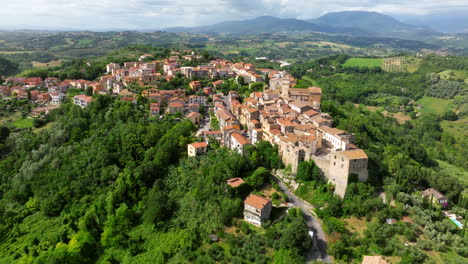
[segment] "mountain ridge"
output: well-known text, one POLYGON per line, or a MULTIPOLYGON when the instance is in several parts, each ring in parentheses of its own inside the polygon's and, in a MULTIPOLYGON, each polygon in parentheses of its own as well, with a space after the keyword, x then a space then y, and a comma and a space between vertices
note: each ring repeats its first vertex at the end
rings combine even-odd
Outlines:
POLYGON ((393 17, 376 12, 360 11, 343 11, 326 14, 318 18, 305 20, 290 18, 280 18, 272 16, 262 16, 251 19, 235 21, 226 21, 210 25, 191 27, 174 27, 163 29, 165 31, 180 33, 183 32, 194 33, 217 34, 230 34, 235 35, 286 32, 294 32, 301 31, 364 36, 398 37, 411 39, 415 37, 441 34, 427 27, 408 24, 400 21, 393 17))

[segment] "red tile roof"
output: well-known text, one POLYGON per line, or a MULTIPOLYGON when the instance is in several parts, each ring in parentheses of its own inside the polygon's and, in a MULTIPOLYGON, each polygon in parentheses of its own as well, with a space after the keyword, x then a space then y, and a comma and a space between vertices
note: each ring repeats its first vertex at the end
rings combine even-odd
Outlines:
POLYGON ((245 182, 243 179, 239 178, 232 178, 227 180, 227 184, 234 188, 238 187, 240 185, 245 182))
POLYGON ((169 104, 168 107, 171 108, 182 108, 183 106, 183 104, 179 102, 173 102, 169 104))
POLYGON ((195 143, 189 144, 195 148, 205 148, 209 145, 205 142, 197 142, 195 143))
POLYGON ((271 201, 264 197, 254 194, 250 194, 246 199, 244 202, 244 203, 254 207, 258 209, 262 209, 271 201))
POLYGON ((233 136, 240 145, 246 145, 251 143, 244 137, 244 136, 239 133, 236 132, 232 134, 232 138, 233 136))

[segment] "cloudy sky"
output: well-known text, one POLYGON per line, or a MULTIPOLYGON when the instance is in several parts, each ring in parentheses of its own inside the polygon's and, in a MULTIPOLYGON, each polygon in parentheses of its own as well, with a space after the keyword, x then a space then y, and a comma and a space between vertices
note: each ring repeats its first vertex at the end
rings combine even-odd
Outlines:
POLYGON ((329 12, 348 10, 359 10, 376 11, 400 17, 416 16, 426 16, 437 13, 468 12, 468 4, 466 0, 317 0, 0 0, 0 28, 14 27, 44 28, 103 29, 119 28, 124 29, 159 29, 176 26, 194 26, 210 24, 227 20, 238 20, 265 15, 299 19, 314 18, 329 12))

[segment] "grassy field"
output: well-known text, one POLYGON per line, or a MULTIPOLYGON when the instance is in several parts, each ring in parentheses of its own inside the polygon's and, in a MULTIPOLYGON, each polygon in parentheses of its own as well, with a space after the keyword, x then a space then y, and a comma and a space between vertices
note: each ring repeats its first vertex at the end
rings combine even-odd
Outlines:
POLYGON ((18 128, 29 128, 33 126, 33 119, 29 118, 23 118, 19 119, 15 119, 17 120, 13 121, 13 125, 18 128))
POLYGON ((0 54, 8 54, 6 55, 11 54, 16 54, 27 53, 31 53, 36 51, 0 51, 0 54))
POLYGON ((63 60, 59 59, 61 60, 56 60, 45 63, 34 61, 32 61, 33 68, 34 67, 51 67, 60 66, 63 60))
POLYGON ((461 135, 468 136, 468 117, 466 117, 455 121, 449 121, 445 120, 441 122, 441 125, 444 131, 456 137, 461 136, 461 135))
POLYGON ((355 66, 362 67, 382 67, 383 65, 383 61, 385 61, 381 58, 350 58, 342 65, 345 67, 357 67, 355 66))
POLYGON ((458 70, 447 70, 439 73, 440 78, 444 79, 448 79, 452 78, 457 79, 463 79, 465 83, 468 83, 468 71, 458 70))
POLYGON ((452 100, 451 100, 425 96, 415 102, 418 105, 422 105, 423 107, 424 108, 417 110, 423 114, 442 114, 448 110, 452 109, 452 100))

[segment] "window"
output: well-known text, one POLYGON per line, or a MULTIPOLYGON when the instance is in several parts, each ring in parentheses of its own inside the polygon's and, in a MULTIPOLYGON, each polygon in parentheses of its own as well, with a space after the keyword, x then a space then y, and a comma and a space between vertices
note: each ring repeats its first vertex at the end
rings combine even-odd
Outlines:
POLYGON ((342 163, 341 168, 343 168, 343 164, 342 163))
POLYGON ((334 162, 333 164, 335 167, 336 163, 336 162, 334 162))

